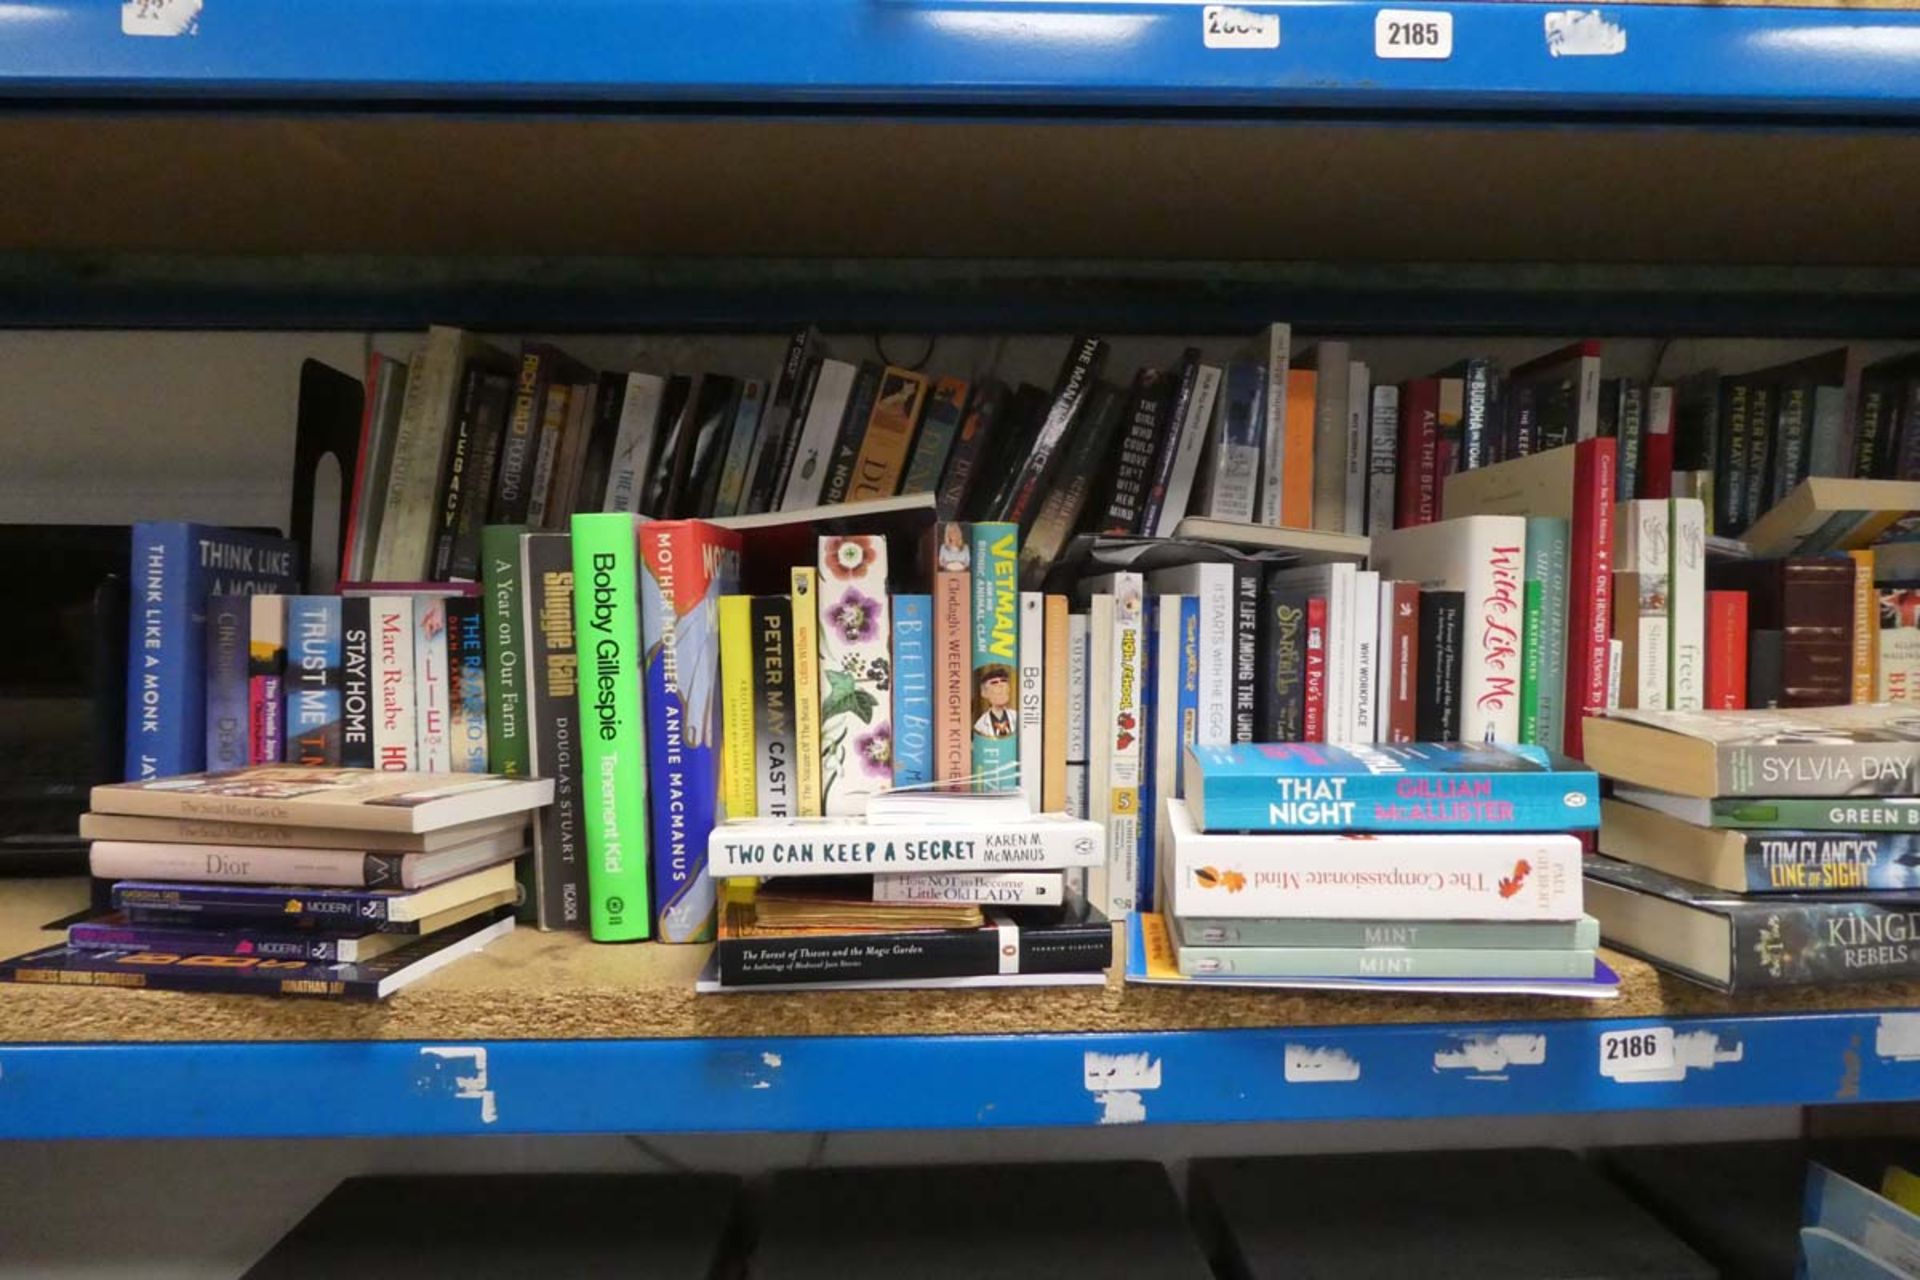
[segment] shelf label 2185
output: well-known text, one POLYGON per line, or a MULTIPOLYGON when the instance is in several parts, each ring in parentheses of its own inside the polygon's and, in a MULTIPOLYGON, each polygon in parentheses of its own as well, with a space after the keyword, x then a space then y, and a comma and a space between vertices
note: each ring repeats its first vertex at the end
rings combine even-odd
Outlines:
POLYGON ((1671 1027, 1658 1026, 1605 1032, 1599 1038, 1599 1068, 1602 1075, 1616 1080, 1670 1071, 1675 1062, 1674 1034, 1671 1027))
POLYGON ((1449 11, 1384 9, 1376 14, 1375 34, 1376 56, 1385 59, 1443 60, 1451 57, 1453 49, 1453 14, 1449 11))

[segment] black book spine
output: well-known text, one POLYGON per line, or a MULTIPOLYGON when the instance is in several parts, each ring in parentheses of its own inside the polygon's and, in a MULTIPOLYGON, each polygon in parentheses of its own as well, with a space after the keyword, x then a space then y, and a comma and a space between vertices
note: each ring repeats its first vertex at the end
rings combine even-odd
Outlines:
POLYGON ((986 447, 997 440, 1009 397, 1008 388, 996 381, 987 381, 976 388, 969 403, 942 474, 936 498, 936 515, 941 520, 958 520, 971 503, 986 447))
POLYGON ((1577 429, 1577 387, 1572 377, 1534 383, 1534 432, 1537 451, 1544 451, 1574 443, 1577 429))
POLYGON ((1460 456, 1458 460, 1460 470, 1478 469, 1490 463, 1490 445, 1495 403, 1495 376, 1492 360, 1476 358, 1468 360, 1464 367, 1464 404, 1460 456))
POLYGON ((1908 380, 1898 399, 1897 455, 1892 474, 1895 479, 1908 481, 1920 480, 1920 377, 1908 380))
POLYGON ((674 515, 675 505, 691 471, 698 433, 700 404, 707 395, 708 376, 703 375, 690 379, 684 395, 680 399, 660 451, 660 460, 649 479, 650 504, 641 508, 646 514, 669 519, 674 515))
POLYGON ((784 596, 754 596, 750 608, 755 649, 754 684, 754 712, 756 764, 756 816, 763 818, 786 818, 795 816, 795 710, 790 598, 784 596))
POLYGON ((884 371, 881 365, 873 361, 863 361, 859 366, 828 464, 820 500, 820 505, 834 505, 845 501, 853 476, 853 468, 863 442, 884 371))
POLYGON ((1124 536, 1138 532, 1140 518, 1151 484, 1158 443, 1164 433, 1170 383, 1168 375, 1159 369, 1143 368, 1136 375, 1126 409, 1117 455, 1092 528, 1095 533, 1124 536))
MULTIPOLYGON (((989 929, 811 936, 721 937, 715 945, 721 983, 729 987, 862 980, 895 980, 994 975, 1004 972, 999 930, 989 929)), ((1112 959, 1112 926, 1102 924, 1019 930, 1018 971, 1024 973, 1096 972, 1110 966, 1112 959)))
POLYGON ((1745 491, 1742 500, 1742 527, 1752 524, 1764 512, 1771 479, 1771 462, 1776 424, 1776 399, 1773 386, 1763 383, 1751 385, 1747 429, 1747 458, 1744 474, 1745 491))
POLYGON ((456 454, 450 470, 448 503, 442 512, 452 514, 452 529, 443 528, 435 559, 436 577, 474 582, 479 576, 481 530, 484 526, 513 395, 513 380, 505 374, 487 368, 467 389, 472 393, 462 411, 462 434, 456 441, 456 450, 464 446, 465 459, 456 454))
POLYGON ((1539 452, 1538 426, 1535 415, 1535 391, 1531 385, 1522 383, 1512 386, 1509 393, 1508 450, 1502 457, 1524 457, 1539 452))
POLYGON ((520 524, 526 521, 531 502, 534 455, 550 369, 544 352, 531 348, 522 353, 505 432, 501 446, 489 517, 491 523, 520 524))
POLYGON ((555 801, 536 812, 534 826, 538 925, 543 929, 586 930, 586 873, 578 733, 577 667, 570 535, 560 533, 532 533, 522 537, 526 627, 525 650, 530 676, 526 682, 530 775, 554 779, 555 801))
POLYGON ((389 899, 384 891, 336 887, 285 889, 215 883, 170 882, 163 885, 123 881, 114 886, 112 900, 115 910, 140 910, 154 916, 185 920, 215 917, 237 921, 271 920, 287 926, 308 927, 376 926, 389 922, 389 899))
POLYGON ((1122 393, 1110 384, 1101 381, 1095 385, 1082 421, 1035 521, 1021 545, 1021 570, 1026 589, 1038 589, 1081 523, 1098 474, 1111 452, 1124 407, 1122 393))
POLYGON ((1106 344, 1094 337, 1075 338, 1058 378, 1051 403, 1035 438, 1009 485, 1009 496, 1000 518, 1020 524, 1023 531, 1030 526, 1044 498, 1046 485, 1066 450, 1105 362, 1106 344))
POLYGON ((1888 429, 1896 387, 1879 378, 1863 378, 1860 388, 1856 427, 1853 442, 1853 475, 1857 478, 1883 478, 1889 473, 1881 470, 1883 456, 1890 456, 1892 451, 1882 443, 1890 433, 1888 429))
POLYGON ((1814 902, 1790 898, 1769 900, 1762 907, 1740 907, 1732 913, 1733 985, 1737 989, 1816 985, 1825 986, 1871 981, 1910 981, 1920 976, 1920 906, 1898 901, 1814 902))
POLYGON ((1461 722, 1461 683, 1465 612, 1463 591, 1422 591, 1420 596, 1419 645, 1422 678, 1418 683, 1415 703, 1416 737, 1420 742, 1458 742, 1461 722))
POLYGON ((790 423, 781 447, 781 460, 767 510, 778 509, 783 501, 804 435, 805 424, 810 414, 823 361, 815 356, 806 367, 790 417, 790 423))
POLYGON ((1777 388, 1778 410, 1776 421, 1774 466, 1770 470, 1770 485, 1762 511, 1778 504, 1807 476, 1809 459, 1807 446, 1813 387, 1807 383, 1791 383, 1777 388))
POLYGON ((1597 436, 1604 438, 1618 438, 1621 415, 1620 404, 1625 379, 1613 378, 1600 381, 1598 401, 1597 436))
MULTIPOLYGON (((1178 451, 1181 432, 1194 392, 1198 376, 1200 353, 1197 348, 1189 348, 1184 352, 1175 380, 1175 388, 1166 418, 1166 426, 1157 443, 1151 478, 1135 532, 1144 534, 1157 528, 1178 451)), ((1204 424, 1195 424, 1196 429, 1204 429, 1204 424)))
POLYGON ((600 375, 598 394, 594 404, 594 418, 586 449, 574 506, 575 512, 597 512, 605 509, 613 453, 618 437, 625 400, 626 378, 618 372, 605 372, 600 375))
MULTIPOLYGON (((1047 391, 1037 386, 1023 383, 1013 393, 1003 420, 1003 429, 995 448, 995 459, 1019 460, 1027 456, 1040 432, 1050 404, 1047 391)), ((1013 464, 993 469, 993 483, 987 487, 976 486, 968 517, 972 520, 1000 520, 1011 503, 1019 468, 1013 464)))
POLYGON ((1232 715, 1231 728, 1233 742, 1255 742, 1257 725, 1258 639, 1260 624, 1260 567, 1257 562, 1245 561, 1234 564, 1235 612, 1232 715))
POLYGON ((812 331, 801 331, 791 340, 773 385, 766 412, 766 421, 763 430, 769 434, 765 445, 760 448, 758 463, 750 479, 747 498, 742 513, 757 513, 772 510, 777 503, 789 460, 788 437, 796 435, 795 424, 803 421, 797 409, 808 370, 808 361, 813 341, 812 331))
POLYGON ((717 392, 711 406, 715 411, 703 418, 687 498, 678 515, 709 519, 714 513, 727 450, 744 389, 740 379, 724 379, 726 391, 723 399, 717 392))
POLYGON ((450 574, 463 491, 471 486, 475 436, 477 432, 485 370, 477 360, 469 360, 463 372, 460 400, 445 458, 445 469, 438 482, 434 548, 429 564, 429 576, 433 581, 446 581, 450 574))
POLYGON ((1745 469, 1748 452, 1750 389, 1745 382, 1734 378, 1725 378, 1721 383, 1718 425, 1719 434, 1714 459, 1714 527, 1716 532, 1732 534, 1744 528, 1745 469))
POLYGON ((1304 740, 1306 635, 1308 592, 1303 589, 1268 586, 1265 603, 1266 628, 1261 647, 1266 675, 1257 729, 1260 742, 1295 742, 1304 740))
POLYGON ((1785 637, 1782 631, 1775 629, 1750 630, 1748 637, 1748 674, 1747 707, 1751 709, 1771 709, 1781 706, 1784 689, 1785 663, 1785 637))
POLYGON ((342 707, 341 766, 352 768, 373 768, 374 748, 372 732, 372 692, 370 667, 372 643, 371 601, 364 597, 344 597, 342 601, 342 707))
POLYGON ((1646 429, 1645 415, 1646 403, 1646 386, 1637 380, 1627 379, 1622 383, 1616 475, 1616 494, 1619 500, 1626 500, 1637 496, 1646 429))

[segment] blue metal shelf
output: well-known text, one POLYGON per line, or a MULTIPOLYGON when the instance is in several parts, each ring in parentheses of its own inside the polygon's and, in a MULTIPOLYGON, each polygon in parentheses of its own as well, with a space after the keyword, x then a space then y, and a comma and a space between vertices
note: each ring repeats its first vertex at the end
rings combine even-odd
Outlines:
POLYGON ((1897 1101, 1920 1098, 1920 1013, 1849 1013, 1670 1021, 1579 1019, 1520 1023, 987 1037, 809 1038, 429 1044, 394 1042, 136 1045, 0 1045, 0 1139, 432 1135, 527 1133, 833 1130, 1353 1119, 1897 1101), (1655 1078, 1616 1080, 1600 1073, 1600 1039, 1606 1032, 1662 1025, 1675 1029, 1679 1065, 1655 1078))
POLYGON ((266 99, 496 103, 529 102, 789 106, 1120 108, 1241 110, 1312 108, 1391 112, 1450 110, 1913 114, 1920 105, 1920 12, 1502 3, 1400 4, 1454 15, 1453 56, 1443 61, 1386 61, 1374 55, 1375 4, 1337 2, 1242 6, 1280 19, 1277 48, 1207 49, 1199 3, 811 0, 397 0, 208 0, 181 35, 127 34, 165 26, 133 15, 148 5, 176 12, 198 7, 193 0, 28 0, 0 8, 0 92, 17 98, 266 99), (1547 35, 1553 14, 1580 12, 1619 31, 1617 52, 1555 57, 1547 35))

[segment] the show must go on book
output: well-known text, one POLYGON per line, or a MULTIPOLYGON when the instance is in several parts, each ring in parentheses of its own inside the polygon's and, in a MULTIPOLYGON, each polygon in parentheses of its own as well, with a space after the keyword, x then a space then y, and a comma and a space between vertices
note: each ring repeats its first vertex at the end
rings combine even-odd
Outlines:
POLYGON ((91 808, 96 813, 144 817, 346 829, 419 834, 536 809, 552 800, 553 784, 549 780, 488 775, 448 775, 354 769, 264 765, 237 771, 98 785, 91 792, 91 808))
POLYGON ((1585 761, 1601 774, 1640 787, 1700 798, 1753 796, 1764 797, 1910 796, 1920 792, 1920 713, 1902 705, 1863 704, 1813 708, 1716 712, 1620 711, 1585 721, 1585 761))

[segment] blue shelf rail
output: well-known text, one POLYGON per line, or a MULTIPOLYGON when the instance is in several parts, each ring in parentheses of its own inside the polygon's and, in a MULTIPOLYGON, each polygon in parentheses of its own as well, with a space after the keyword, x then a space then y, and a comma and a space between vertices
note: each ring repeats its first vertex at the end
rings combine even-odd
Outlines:
POLYGON ((59 1045, 0 1045, 0 1138, 304 1137, 608 1132, 785 1131, 1234 1122, 1519 1114, 1914 1100, 1920 1097, 1920 1013, 1888 1012, 1677 1020, 1607 1020, 1024 1036, 555 1041, 59 1045), (1606 1044, 1632 1038, 1609 1058, 1606 1044))
POLYGON ((734 0, 301 0, 25 0, 0 7, 0 94, 19 99, 295 101, 500 104, 530 103, 826 107, 1240 110, 1651 112, 1910 116, 1920 109, 1920 13, 1879 10, 1507 3, 1299 3, 1231 6, 1115 0, 734 0), (1382 52, 1436 54, 1439 22, 1450 27, 1445 57, 1384 57, 1382 52), (1398 47, 1383 27, 1403 23, 1398 47))

